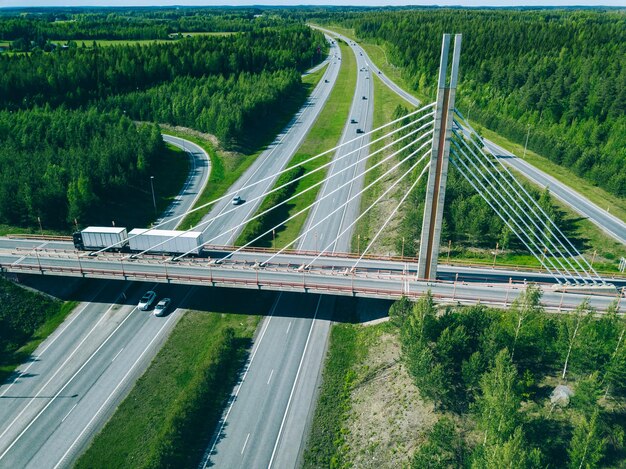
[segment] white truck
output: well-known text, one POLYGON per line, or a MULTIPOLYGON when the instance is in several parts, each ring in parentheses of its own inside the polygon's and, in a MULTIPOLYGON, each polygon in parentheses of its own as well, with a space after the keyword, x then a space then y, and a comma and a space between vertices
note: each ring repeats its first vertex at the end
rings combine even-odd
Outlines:
POLYGON ((203 233, 199 231, 193 231, 187 232, 175 230, 162 230, 156 229, 152 230, 136 228, 129 232, 129 238, 130 250, 133 252, 141 252, 146 251, 150 253, 179 254, 189 254, 200 255, 202 250, 203 238, 203 233))
POLYGON ((76 248, 80 250, 96 251, 110 247, 110 251, 120 251, 125 250, 128 246, 128 238, 127 229, 123 227, 105 227, 91 226, 73 234, 73 241, 76 248))

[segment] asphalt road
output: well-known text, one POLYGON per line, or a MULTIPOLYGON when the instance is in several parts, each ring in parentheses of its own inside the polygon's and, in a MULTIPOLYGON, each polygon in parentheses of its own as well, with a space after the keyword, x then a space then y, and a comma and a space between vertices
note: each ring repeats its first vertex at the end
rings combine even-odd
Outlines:
MULTIPOLYGON (((334 305, 333 297, 312 295, 303 300, 301 296, 285 293, 279 296, 270 315, 266 318, 256 339, 246 374, 233 394, 232 406, 228 408, 216 440, 210 446, 206 466, 235 468, 264 467, 288 468, 297 466, 306 439, 307 427, 315 401, 315 395, 325 353, 334 305)), ((365 161, 342 173, 338 172, 368 154, 366 149, 343 159, 338 158, 366 143, 368 135, 339 149, 335 155, 335 163, 330 166, 329 177, 317 196, 321 201, 311 212, 305 226, 306 231, 335 209, 341 201, 347 200, 361 189, 363 182, 362 177, 322 200, 323 196, 352 178, 364 169, 365 161)), ((373 109, 373 87, 365 58, 355 51, 357 62, 357 81, 350 112, 339 143, 351 140, 358 136, 356 129, 371 130, 373 109)), ((315 228, 299 242, 298 247, 306 250, 322 249, 330 244, 330 251, 348 250, 352 231, 347 232, 335 241, 336 236, 359 214, 359 198, 355 198, 351 203, 315 228)))
MULTIPOLYGON (((326 102, 338 75, 340 64, 338 60, 330 60, 322 78, 305 103, 290 122, 235 183, 228 192, 237 195, 244 201, 239 205, 233 206, 231 197, 227 197, 216 203, 197 228, 205 232, 204 240, 211 244, 232 245, 244 227, 247 220, 254 215, 263 199, 262 195, 271 189, 281 170, 285 168, 310 130, 326 102)), ((337 45, 331 47, 330 55, 339 54, 337 45)))
MULTIPOLYGON (((90 299, 81 303, 59 328, 37 348, 30 360, 19 367, 16 376, 0 387, 0 467, 27 468, 68 467, 106 421, 157 352, 180 316, 180 309, 176 309, 166 318, 157 318, 134 307, 146 287, 138 283, 109 281, 97 286, 87 284, 88 292, 80 292, 90 299)), ((208 155, 189 141, 184 146, 189 152, 192 170, 177 199, 164 213, 165 219, 181 214, 192 205, 208 179, 209 173, 208 155)), ((187 286, 155 286, 159 296, 171 295, 175 300, 175 308, 184 306, 183 298, 192 290, 187 286)), ((67 243, 36 243, 51 248, 68 248, 67 243)), ((181 139, 175 139, 175 144, 183 145, 181 139)))
POLYGON ((606 233, 622 243, 626 244, 626 223, 611 214, 604 209, 599 207, 574 190, 557 180, 553 177, 536 168, 521 158, 490 141, 485 140, 485 146, 490 152, 504 163, 518 171, 534 183, 542 187, 548 187, 552 195, 569 206, 576 212, 593 223, 606 233))

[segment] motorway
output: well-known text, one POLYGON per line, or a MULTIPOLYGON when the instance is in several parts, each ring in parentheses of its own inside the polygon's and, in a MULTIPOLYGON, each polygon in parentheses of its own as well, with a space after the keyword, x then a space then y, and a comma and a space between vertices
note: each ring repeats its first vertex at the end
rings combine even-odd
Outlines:
MULTIPOLYGON (((297 466, 306 438, 307 430, 315 401, 316 386, 321 372, 334 308, 334 299, 329 296, 312 295, 305 297, 286 292, 279 295, 270 314, 264 321, 255 342, 243 379, 233 392, 232 402, 221 422, 220 429, 207 454, 206 466, 237 468, 264 467, 288 468, 297 466)), ((354 50, 357 67, 357 81, 349 116, 339 143, 355 139, 357 127, 366 132, 371 130, 373 111, 373 88, 364 57, 354 50)), ((321 249, 330 244, 330 251, 349 249, 352 229, 334 242, 339 233, 355 219, 359 212, 358 197, 300 240, 297 248, 308 250, 321 249)), ((318 194, 318 200, 363 170, 366 162, 358 163, 352 170, 340 172, 356 160, 367 156, 367 150, 356 151, 350 158, 338 159, 369 141, 368 135, 340 148, 334 156, 335 163, 330 166, 329 177, 318 194)), ((310 212, 305 227, 305 232, 337 207, 339 202, 347 200, 360 191, 364 180, 359 178, 323 200, 310 212)))
MULTIPOLYGON (((229 188, 229 193, 238 195, 244 202, 237 206, 232 206, 232 197, 226 197, 216 203, 211 210, 203 219, 198 228, 205 233, 204 239, 212 244, 232 245, 243 229, 247 220, 254 215, 266 192, 271 189, 281 170, 285 168, 312 127, 328 98, 335 82, 340 68, 340 60, 328 60, 328 65, 318 85, 313 91, 305 103, 288 124, 276 138, 259 156, 237 181, 229 188)), ((339 48, 334 44, 330 49, 330 56, 340 55, 339 48)))
MULTIPOLYGON (((135 306, 144 292, 138 283, 116 281, 87 282, 81 286, 81 297, 89 299, 81 303, 59 328, 35 350, 30 360, 19 367, 16 376, 0 387, 0 467, 28 467, 39 468, 68 466, 77 456, 109 417, 157 352, 180 316, 189 287, 155 286, 158 294, 162 296, 172 295, 180 299, 175 310, 166 318, 155 318, 148 312, 138 311, 135 306)), ((210 167, 207 153, 189 141, 185 142, 192 168, 176 200, 165 212, 162 219, 166 220, 182 213, 194 203, 208 181, 210 167)), ((182 147, 183 141, 164 135, 165 140, 182 147)), ((38 242, 37 246, 54 248, 55 243, 38 242)))
MULTIPOLYGON (((615 239, 626 244, 626 223, 587 199, 565 184, 528 163, 502 147, 487 139, 483 139, 485 146, 491 153, 500 158, 502 162, 517 170, 529 180, 542 187, 548 187, 553 195, 582 216, 586 218, 615 239)), ((421 104, 417 98, 401 88, 384 74, 371 60, 363 48, 357 44, 354 48, 366 57, 371 69, 382 81, 389 88, 412 105, 417 107, 421 104)), ((315 26, 327 34, 336 34, 329 30, 315 26)), ((352 40, 342 35, 337 35, 352 44, 352 40)))
MULTIPOLYGON (((126 282, 107 282, 87 303, 81 304, 60 328, 33 354, 34 360, 20 367, 18 378, 0 389, 4 395, 0 412, 0 467, 62 467, 70 465, 107 419, 159 349, 180 316, 180 312, 195 293, 187 286, 153 286, 159 296, 172 296, 179 308, 163 320, 134 308, 144 291, 135 288, 139 285, 126 282)), ((267 176, 274 176, 291 157, 319 113, 334 83, 339 66, 329 66, 322 80, 298 114, 276 140, 256 161, 238 183, 239 187, 267 176)), ((159 220, 164 228, 174 228, 181 220, 174 218, 188 210, 196 201, 208 179, 211 161, 200 147, 175 137, 163 136, 165 140, 186 150, 192 159, 191 171, 180 194, 159 220)), ((238 207, 237 215, 224 217, 222 223, 215 223, 207 230, 208 234, 218 233, 244 219, 254 208, 253 203, 238 207)), ((264 191, 274 180, 269 178, 265 184, 244 195, 251 197, 264 191)), ((39 248, 55 248, 55 243, 39 242, 39 248)), ((230 200, 222 207, 216 207, 218 213, 230 207, 230 200)))

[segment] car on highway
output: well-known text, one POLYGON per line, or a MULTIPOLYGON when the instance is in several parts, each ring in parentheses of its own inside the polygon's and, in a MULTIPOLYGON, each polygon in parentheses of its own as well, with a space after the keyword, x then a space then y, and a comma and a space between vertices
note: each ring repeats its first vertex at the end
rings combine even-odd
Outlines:
POLYGON ((356 131, 357 134, 361 134, 365 132, 360 128, 357 128, 356 131))
POLYGON ((366 96, 362 96, 362 100, 367 100, 367 97, 366 96))
POLYGON ((154 316, 159 317, 165 316, 169 307, 171 303, 171 299, 169 298, 164 298, 155 306, 154 313, 153 311, 154 316))
POLYGON ((357 120, 353 119, 351 119, 350 123, 352 124, 356 124, 357 122, 357 120))
POLYGON ((150 309, 156 300, 157 296, 155 292, 153 291, 148 291, 143 295, 138 304, 138 309, 144 311, 150 309))
POLYGON ((240 196, 238 195, 237 195, 233 197, 232 201, 232 205, 234 205, 236 206, 242 203, 242 200, 240 196))

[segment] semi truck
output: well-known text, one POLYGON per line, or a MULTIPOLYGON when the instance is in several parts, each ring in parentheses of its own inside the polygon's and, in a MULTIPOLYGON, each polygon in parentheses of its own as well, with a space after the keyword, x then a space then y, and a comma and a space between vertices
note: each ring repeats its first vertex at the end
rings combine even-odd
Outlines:
POLYGON ((128 239, 127 229, 123 227, 88 227, 83 230, 73 234, 73 241, 76 249, 90 251, 97 251, 109 247, 114 251, 122 251, 127 249, 129 244, 128 239))
POLYGON ((175 254, 189 254, 200 255, 202 250, 203 238, 203 233, 199 231, 191 231, 187 232, 174 230, 152 230, 136 228, 129 233, 130 252, 141 252, 146 251, 150 253, 175 254))

